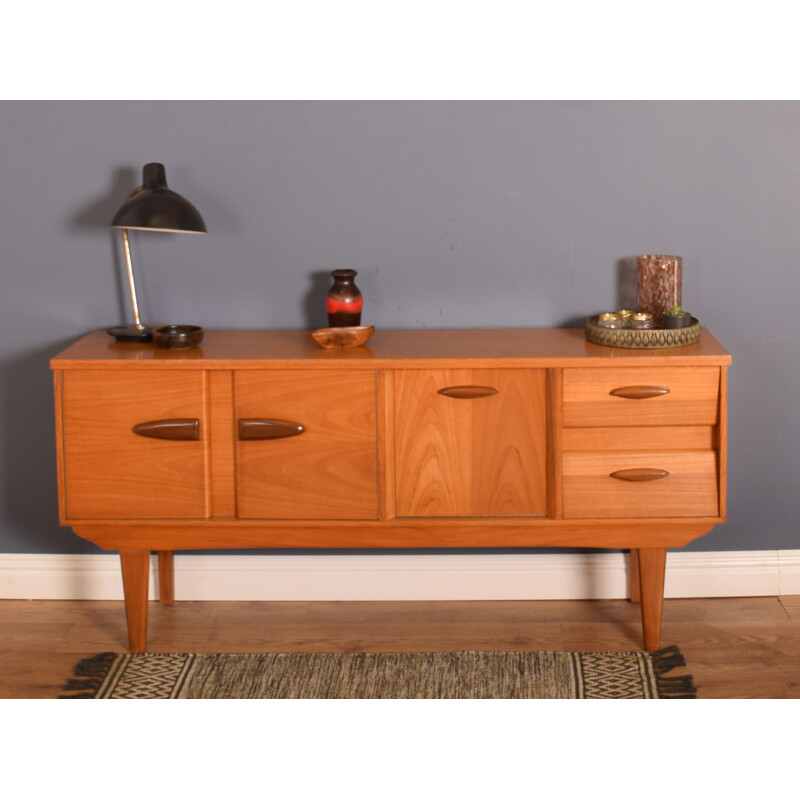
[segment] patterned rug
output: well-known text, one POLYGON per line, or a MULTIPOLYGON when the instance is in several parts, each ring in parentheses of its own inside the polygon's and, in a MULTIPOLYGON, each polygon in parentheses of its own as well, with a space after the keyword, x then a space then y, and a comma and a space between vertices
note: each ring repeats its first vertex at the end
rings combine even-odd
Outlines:
POLYGON ((75 676, 64 687, 66 698, 119 699, 635 699, 696 698, 696 688, 690 675, 667 676, 673 668, 687 665, 677 647, 672 646, 654 653, 634 652, 463 652, 311 654, 266 653, 262 654, 127 654, 103 653, 81 661, 75 668, 75 676))

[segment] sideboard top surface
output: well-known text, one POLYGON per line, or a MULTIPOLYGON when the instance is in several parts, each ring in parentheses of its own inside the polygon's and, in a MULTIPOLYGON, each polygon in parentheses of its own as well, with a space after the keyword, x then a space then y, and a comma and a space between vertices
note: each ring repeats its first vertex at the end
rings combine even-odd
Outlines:
POLYGON ((586 341, 583 329, 452 329, 448 330, 378 330, 366 345, 355 348, 323 349, 313 341, 309 330, 208 330, 200 347, 186 350, 165 350, 151 344, 116 343, 103 331, 95 331, 85 336, 51 360, 52 369, 145 368, 227 369, 236 368, 336 369, 346 365, 348 369, 373 369, 446 367, 448 361, 458 362, 459 367, 511 367, 608 366, 610 361, 619 366, 729 365, 732 357, 707 330, 702 329, 699 342, 688 346, 650 350, 608 347, 586 341))

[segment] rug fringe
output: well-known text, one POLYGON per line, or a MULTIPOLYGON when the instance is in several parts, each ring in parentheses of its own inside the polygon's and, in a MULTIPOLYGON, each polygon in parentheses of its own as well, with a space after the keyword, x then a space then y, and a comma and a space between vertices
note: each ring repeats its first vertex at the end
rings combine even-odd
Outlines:
POLYGON ((58 699, 93 699, 100 687, 119 654, 111 652, 104 652, 89 658, 83 659, 74 667, 74 677, 69 679, 61 688, 66 691, 79 693, 58 696, 58 699))
POLYGON ((651 653, 653 667, 655 672, 658 691, 661 698, 668 699, 697 699, 697 688, 694 684, 692 675, 674 676, 667 676, 666 673, 677 667, 686 667, 685 659, 677 646, 673 645, 651 653))

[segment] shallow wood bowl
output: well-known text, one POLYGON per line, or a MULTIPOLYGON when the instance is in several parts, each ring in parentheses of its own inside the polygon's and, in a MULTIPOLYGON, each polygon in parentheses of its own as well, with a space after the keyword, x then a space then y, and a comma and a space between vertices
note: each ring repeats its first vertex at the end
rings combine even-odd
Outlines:
POLYGON ((374 332, 374 326, 359 326, 355 327, 325 328, 311 332, 313 339, 321 346, 325 348, 348 347, 357 347, 363 345, 370 339, 374 332))

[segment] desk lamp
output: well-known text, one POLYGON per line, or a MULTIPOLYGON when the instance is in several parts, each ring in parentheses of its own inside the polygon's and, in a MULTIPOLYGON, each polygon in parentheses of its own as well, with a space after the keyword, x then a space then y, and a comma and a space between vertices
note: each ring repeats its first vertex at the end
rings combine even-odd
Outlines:
POLYGON ((122 229, 122 234, 134 321, 133 325, 117 326, 106 331, 118 341, 129 342, 145 342, 152 340, 153 325, 143 325, 140 320, 127 230, 137 230, 186 233, 206 233, 206 226, 197 209, 187 200, 167 187, 164 165, 157 163, 148 163, 143 167, 143 184, 132 192, 112 220, 111 227, 122 229))

